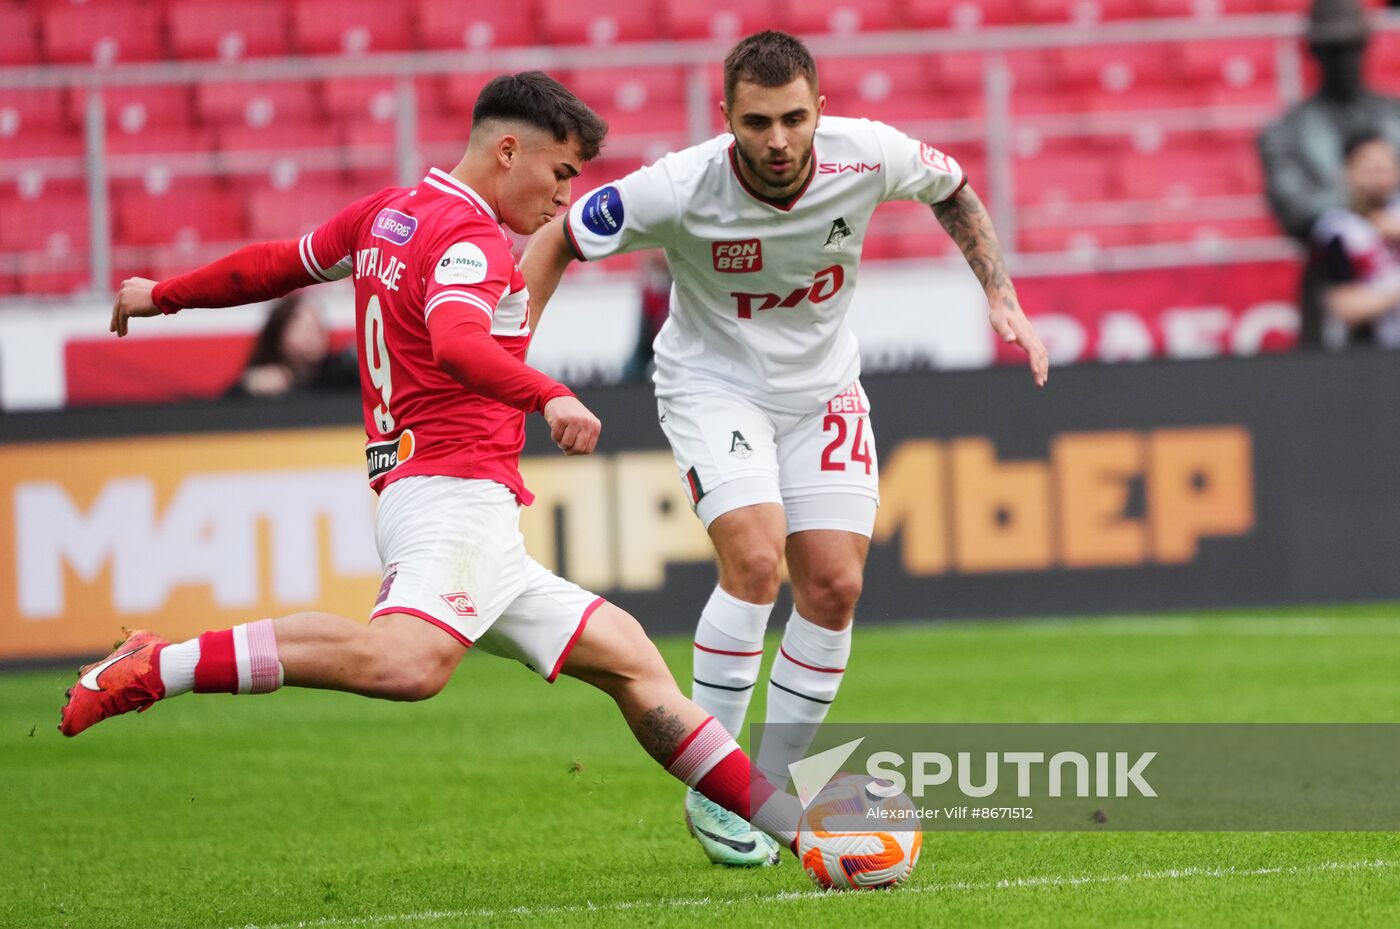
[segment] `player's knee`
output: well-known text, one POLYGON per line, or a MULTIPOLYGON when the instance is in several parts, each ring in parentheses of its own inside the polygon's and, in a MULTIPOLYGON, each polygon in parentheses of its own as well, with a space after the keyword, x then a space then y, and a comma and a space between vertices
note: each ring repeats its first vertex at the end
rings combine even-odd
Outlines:
POLYGON ((410 667, 402 666, 386 672, 380 678, 378 688, 380 695, 386 699, 404 702, 415 702, 429 699, 441 692, 450 678, 450 670, 430 666, 410 667))
POLYGON ((742 600, 753 603, 770 603, 776 598, 781 582, 781 552, 764 546, 756 546, 746 551, 738 558, 725 565, 723 585, 730 593, 742 600))
POLYGON ((804 617, 811 621, 830 628, 844 628, 850 621, 863 589, 862 571, 838 569, 818 575, 807 582, 804 599, 807 604, 807 610, 815 615, 804 617))

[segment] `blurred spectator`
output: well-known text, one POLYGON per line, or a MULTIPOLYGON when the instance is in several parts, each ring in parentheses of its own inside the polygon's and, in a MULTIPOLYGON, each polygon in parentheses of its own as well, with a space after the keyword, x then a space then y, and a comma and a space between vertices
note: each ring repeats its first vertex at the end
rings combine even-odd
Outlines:
POLYGON ((1322 340, 1327 347, 1338 348, 1353 344, 1373 344, 1388 348, 1400 347, 1400 151, 1377 131, 1366 131, 1349 138, 1345 148, 1347 185, 1350 199, 1349 208, 1326 211, 1313 227, 1325 317, 1322 340))
POLYGON ((622 380, 626 383, 640 383, 648 380, 654 355, 653 342, 668 317, 672 278, 664 252, 659 249, 643 251, 640 269, 641 283, 641 317, 637 344, 631 357, 624 367, 622 380))
POLYGON ((271 310, 258 336, 243 374, 229 392, 233 396, 277 397, 299 390, 351 390, 359 385, 358 363, 352 346, 337 355, 330 352, 330 332, 325 324, 317 300, 293 293, 279 301, 271 310))
MULTIPOLYGON (((1374 93, 1365 86, 1361 69, 1370 32, 1365 13, 1357 0, 1314 0, 1306 38, 1323 76, 1319 90, 1263 130, 1258 141, 1271 209, 1288 235, 1306 245, 1311 243, 1314 224, 1326 210, 1347 206, 1343 160, 1343 141, 1362 130, 1373 129, 1400 146, 1400 100, 1374 93)), ((1302 313, 1301 345, 1313 347, 1321 346, 1322 310, 1319 278, 1312 264, 1304 273, 1300 301, 1302 313)))

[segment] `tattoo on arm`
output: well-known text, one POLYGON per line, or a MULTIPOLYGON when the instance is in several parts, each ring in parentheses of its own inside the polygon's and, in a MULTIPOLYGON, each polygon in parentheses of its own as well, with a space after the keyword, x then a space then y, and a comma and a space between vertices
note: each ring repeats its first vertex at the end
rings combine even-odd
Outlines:
POLYGON ((999 298, 1013 306, 1017 305, 1016 295, 1005 266, 1000 246, 989 216, 980 199, 970 186, 965 186, 957 194, 945 201, 932 207, 935 216, 957 245, 986 292, 989 299, 999 298))
POLYGON ((666 710, 664 706, 659 705, 642 714, 633 728, 636 738, 649 755, 663 765, 667 763, 685 738, 688 732, 681 720, 673 713, 666 710))

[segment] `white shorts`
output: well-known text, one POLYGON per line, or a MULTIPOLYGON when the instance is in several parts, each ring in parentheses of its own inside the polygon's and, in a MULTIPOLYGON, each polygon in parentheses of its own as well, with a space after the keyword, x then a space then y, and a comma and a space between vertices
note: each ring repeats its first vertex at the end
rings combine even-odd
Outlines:
POLYGON ((477 645, 482 651, 516 659, 552 683, 601 598, 550 572, 527 555, 519 528, 519 505, 510 490, 493 481, 437 476, 411 476, 392 483, 380 496, 376 525, 376 542, 385 574, 370 620, 389 613, 408 613, 439 627, 467 646, 477 645))
POLYGON ((707 528, 720 515, 750 505, 775 502, 785 508, 789 534, 812 529, 836 529, 871 536, 879 499, 879 473, 867 397, 858 380, 818 411, 808 414, 775 413, 736 394, 710 390, 658 400, 658 418, 671 446, 688 500, 707 528))

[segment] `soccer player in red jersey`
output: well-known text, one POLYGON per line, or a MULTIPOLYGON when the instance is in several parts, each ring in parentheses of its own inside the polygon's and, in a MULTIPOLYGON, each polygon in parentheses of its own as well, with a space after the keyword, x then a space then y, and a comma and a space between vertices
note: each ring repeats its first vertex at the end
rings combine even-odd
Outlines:
POLYGON ((132 318, 268 300, 305 285, 353 275, 369 480, 380 496, 375 535, 385 574, 369 625, 316 611, 256 621, 173 645, 149 631, 136 631, 106 659, 83 668, 63 710, 60 730, 71 737, 102 720, 183 693, 264 693, 285 685, 331 689, 394 700, 424 700, 441 691, 469 647, 514 658, 552 682, 561 672, 593 684, 613 698, 641 745, 672 774, 743 817, 755 815, 783 845, 791 847, 796 801, 752 774, 749 759, 722 726, 682 694, 659 654, 633 616, 546 570, 526 554, 518 526, 519 508, 532 502, 518 471, 525 414, 540 411, 565 454, 589 454, 595 447, 601 424, 566 387, 523 363, 530 337, 527 291, 502 226, 530 235, 567 207, 572 179, 597 152, 607 126, 585 105, 547 74, 531 72, 493 79, 475 103, 468 151, 451 173, 434 169, 414 188, 388 188, 351 204, 302 239, 250 246, 212 264, 166 281, 127 280, 117 296, 110 329, 123 337, 132 318))

